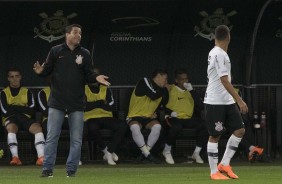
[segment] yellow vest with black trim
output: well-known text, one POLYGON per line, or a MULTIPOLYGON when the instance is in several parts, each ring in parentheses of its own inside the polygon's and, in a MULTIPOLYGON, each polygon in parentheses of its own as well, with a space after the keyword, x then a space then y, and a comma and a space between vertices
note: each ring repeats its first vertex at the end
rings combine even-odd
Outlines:
POLYGON ((162 99, 162 97, 159 98, 155 100, 152 100, 148 97, 146 95, 142 96, 136 96, 135 93, 135 88, 131 96, 128 115, 129 118, 136 117, 144 117, 149 118, 153 115, 160 103, 162 99))
MULTIPOLYGON (((85 85, 85 94, 87 98, 87 102, 94 102, 100 100, 106 100, 107 91, 108 87, 103 85, 100 85, 99 88, 99 93, 93 93, 88 86, 89 85, 85 85)), ((85 111, 84 114, 84 121, 86 121, 93 118, 100 118, 109 117, 113 117, 113 115, 111 111, 107 111, 101 108, 95 108, 89 111, 85 111)))
MULTIPOLYGON (((42 91, 45 93, 46 99, 47 102, 50 96, 50 87, 45 87, 47 88, 43 88, 42 91)), ((43 116, 42 121, 43 122, 48 118, 45 116, 43 116)))
MULTIPOLYGON (((5 93, 7 101, 7 105, 11 105, 24 106, 28 106, 28 89, 24 87, 21 87, 19 92, 18 95, 14 96, 12 96, 11 92, 9 87, 7 87, 2 91, 5 93)), ((2 120, 3 124, 9 117, 4 118, 3 116, 2 120)), ((30 118, 30 115, 26 114, 23 114, 26 116, 30 118)))
POLYGON ((191 94, 188 90, 183 91, 175 85, 172 85, 170 89, 169 90, 169 100, 166 106, 169 109, 177 113, 177 118, 182 119, 190 119, 192 116, 194 112, 194 100, 191 94))

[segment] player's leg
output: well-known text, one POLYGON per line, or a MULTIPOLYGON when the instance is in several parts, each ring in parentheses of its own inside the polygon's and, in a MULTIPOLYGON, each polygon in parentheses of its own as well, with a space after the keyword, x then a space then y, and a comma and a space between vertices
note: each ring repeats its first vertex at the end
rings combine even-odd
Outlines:
POLYGON ((12 155, 12 160, 10 162, 11 165, 22 165, 22 163, 19 158, 18 151, 18 143, 17 139, 16 134, 18 131, 18 126, 15 121, 17 120, 13 118, 10 119, 7 119, 4 124, 8 134, 7 137, 7 142, 10 149, 10 151, 12 155))
POLYGON ((45 140, 41 125, 33 119, 26 118, 25 123, 26 129, 35 136, 34 142, 37 153, 38 159, 37 157, 36 165, 41 166, 43 165, 44 156, 44 152, 45 140))
POLYGON ((230 166, 230 162, 232 158, 237 150, 238 146, 241 141, 242 137, 244 136, 245 130, 243 121, 240 113, 238 108, 235 104, 231 104, 226 106, 226 111, 228 119, 227 122, 231 132, 233 132, 228 141, 226 147, 226 149, 221 162, 218 167, 218 168, 221 172, 225 172, 230 178, 234 178, 235 179, 239 177, 233 172, 231 167, 230 166))
POLYGON ((209 138, 207 146, 207 150, 208 160, 211 172, 210 171, 210 176, 212 180, 224 180, 229 179, 229 178, 220 173, 217 166, 218 162, 218 142, 220 138, 220 134, 221 136, 224 132, 225 130, 224 123, 225 117, 224 106, 222 105, 213 105, 205 104, 205 113, 207 126, 209 134, 209 138))
POLYGON ((166 124, 168 128, 167 129, 167 133, 165 139, 166 141, 164 149, 162 153, 165 158, 166 162, 169 164, 173 164, 175 163, 171 153, 171 147, 175 141, 177 136, 181 131, 183 128, 183 126, 179 119, 175 118, 167 118, 166 120, 166 124))

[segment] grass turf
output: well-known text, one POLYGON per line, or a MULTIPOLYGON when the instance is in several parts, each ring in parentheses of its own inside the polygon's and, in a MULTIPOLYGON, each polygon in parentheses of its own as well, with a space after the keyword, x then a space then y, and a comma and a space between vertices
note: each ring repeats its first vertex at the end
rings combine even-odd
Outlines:
POLYGON ((7 166, 0 166, 0 184, 51 184, 63 184, 67 183, 96 184, 190 184, 225 183, 254 184, 264 184, 268 183, 275 184, 281 183, 282 165, 280 164, 241 164, 235 163, 233 167, 234 171, 240 178, 236 180, 218 181, 211 181, 209 177, 209 167, 207 163, 200 166, 195 164, 178 164, 173 166, 169 166, 164 164, 158 165, 152 165, 148 164, 144 165, 128 164, 123 164, 113 167, 105 165, 84 165, 79 168, 76 177, 72 178, 66 178, 65 166, 61 165, 55 167, 53 178, 40 178, 41 170, 39 167, 33 166, 21 166, 17 167, 7 166))

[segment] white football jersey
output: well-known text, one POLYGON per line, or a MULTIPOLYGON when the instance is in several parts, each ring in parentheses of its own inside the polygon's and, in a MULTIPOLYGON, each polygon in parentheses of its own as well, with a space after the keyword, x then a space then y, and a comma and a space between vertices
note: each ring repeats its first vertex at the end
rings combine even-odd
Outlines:
POLYGON ((229 82, 231 82, 231 63, 228 55, 224 50, 219 47, 215 46, 210 52, 208 58, 208 66, 207 70, 208 84, 204 100, 204 103, 209 104, 226 105, 230 104, 234 104, 235 102, 233 98, 225 88, 221 82, 220 77, 225 76, 227 75, 228 77, 229 82))

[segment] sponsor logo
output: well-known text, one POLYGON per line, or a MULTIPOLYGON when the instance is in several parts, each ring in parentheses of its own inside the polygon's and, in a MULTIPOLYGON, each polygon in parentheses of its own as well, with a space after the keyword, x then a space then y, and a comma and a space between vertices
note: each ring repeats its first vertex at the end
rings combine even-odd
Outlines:
POLYGON ((64 30, 67 25, 69 25, 69 21, 68 20, 72 18, 77 16, 77 14, 75 13, 73 13, 65 17, 62 10, 59 10, 55 12, 52 17, 50 17, 44 12, 43 12, 38 15, 44 19, 42 23, 40 23, 40 28, 35 27, 33 32, 37 34, 33 37, 36 38, 38 37, 49 42, 50 43, 56 40, 58 40, 64 37, 65 37, 65 32, 64 30))
POLYGON ((127 31, 112 32, 110 36, 110 41, 113 42, 151 42, 152 40, 152 36, 142 36, 131 33, 130 30, 137 29, 143 27, 148 27, 157 26, 160 22, 154 19, 147 17, 118 17, 120 18, 116 18, 112 19, 113 24, 120 26, 123 29, 127 31))
POLYGON ((233 26, 229 24, 231 23, 230 22, 229 17, 233 16, 238 13, 235 11, 234 10, 225 15, 222 8, 219 8, 215 10, 212 15, 210 15, 205 11, 198 12, 203 18, 201 22, 200 21, 200 26, 196 26, 194 27, 194 31, 196 31, 195 37, 198 36, 198 35, 211 41, 212 40, 214 39, 214 29, 219 25, 223 25, 223 24, 228 26, 230 30, 231 30, 233 26))

